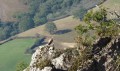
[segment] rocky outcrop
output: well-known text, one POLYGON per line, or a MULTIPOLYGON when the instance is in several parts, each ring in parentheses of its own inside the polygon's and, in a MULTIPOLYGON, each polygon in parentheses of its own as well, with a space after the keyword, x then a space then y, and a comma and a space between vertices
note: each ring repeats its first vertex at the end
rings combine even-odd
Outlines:
POLYGON ((120 50, 120 38, 118 37, 116 38, 100 38, 100 39, 96 41, 97 42, 93 44, 92 50, 88 50, 87 51, 88 47, 89 46, 82 46, 82 48, 84 47, 84 49, 83 50, 74 48, 75 49, 70 49, 62 51, 61 53, 57 51, 54 47, 55 46, 48 45, 40 46, 33 55, 31 59, 31 62, 28 68, 27 68, 23 71, 120 71, 118 67, 117 68, 115 63, 118 58, 120 50))
POLYGON ((66 52, 66 51, 62 53, 59 52, 61 51, 57 51, 54 47, 55 46, 47 45, 43 45, 45 46, 40 46, 35 52, 32 56, 31 61, 29 67, 24 70, 25 71, 65 71, 69 68, 71 67, 72 63, 72 58, 76 57, 75 56, 75 53, 71 52, 73 50, 70 50, 66 52))
MULTIPOLYGON (((31 62, 29 66, 29 70, 28 71, 51 71, 52 68, 50 66, 47 66, 46 63, 45 66, 47 66, 47 67, 44 67, 42 66, 42 63, 44 63, 43 61, 48 60, 48 61, 52 59, 55 55, 56 51, 55 51, 53 46, 45 45, 45 46, 41 46, 36 50, 36 52, 32 55, 31 62), (43 67, 43 68, 42 67, 43 67)), ((24 70, 24 71, 27 71, 27 70, 24 70)))
POLYGON ((66 70, 71 66, 70 62, 66 56, 68 55, 64 53, 62 54, 58 57, 52 60, 52 64, 54 65, 56 69, 66 70))
POLYGON ((92 51, 93 55, 93 59, 92 57, 91 61, 87 61, 85 62, 89 64, 88 65, 81 67, 83 68, 78 69, 78 71, 120 71, 115 64, 115 62, 118 58, 120 50, 120 38, 118 37, 116 38, 103 38, 105 39, 102 38, 100 38, 97 42, 97 44, 96 42, 93 46, 93 53, 92 51), (103 40, 101 42, 101 39, 103 40))

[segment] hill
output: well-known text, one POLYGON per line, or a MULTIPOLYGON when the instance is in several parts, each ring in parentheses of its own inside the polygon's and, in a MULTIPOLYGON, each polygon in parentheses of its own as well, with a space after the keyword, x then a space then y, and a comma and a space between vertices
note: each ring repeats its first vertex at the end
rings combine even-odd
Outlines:
MULTIPOLYGON (((88 10, 94 7, 96 6, 94 5, 98 5, 104 2, 104 0, 90 0, 92 1, 86 0, 59 0, 61 1, 55 0, 33 0, 35 1, 31 0, 19 0, 13 1, 15 0, 9 1, 5 0, 3 1, 1 0, 0 4, 1 3, 0 10, 1 8, 0 12, 2 21, 1 19, 0 24, 1 25, 3 26, 0 26, 0 29, 3 29, 1 30, 0 31, 0 41, 4 40, 19 33, 26 31, 34 27, 42 25, 50 21, 54 21, 54 20, 63 18, 67 16, 74 15, 75 15, 75 17, 82 19, 84 15, 87 11, 88 10), (26 11, 28 12, 25 12, 26 11), (14 20, 16 21, 13 21, 14 20), (10 23, 12 24, 9 24, 10 23)), ((69 31, 71 30, 66 30, 69 31)))
MULTIPOLYGON (((56 25, 58 29, 58 30, 71 29, 72 29, 80 23, 80 20, 78 19, 73 18, 73 16, 70 16, 68 17, 54 21, 54 22, 56 25)), ((23 35, 23 37, 28 36, 35 36, 36 32, 37 33, 44 35, 50 35, 46 32, 45 32, 44 28, 45 30, 45 24, 41 26, 39 26, 37 27, 29 30, 19 34, 17 35, 22 37, 23 35)))
POLYGON ((17 12, 23 12, 27 11, 27 6, 21 3, 20 0, 0 0, 0 19, 4 21, 9 21, 13 20, 12 15, 17 12))
POLYGON ((17 64, 22 61, 27 62, 31 61, 30 60, 31 55, 27 55, 25 54, 25 50, 29 47, 30 47, 34 44, 35 40, 36 39, 16 39, 14 40, 13 40, 9 42, 5 43, 7 44, 0 45, 0 71, 15 71, 16 67, 17 64))
MULTIPOLYGON (((112 12, 115 11, 120 15, 120 0, 109 0, 107 1, 102 5, 107 8, 108 8, 108 10, 112 12)), ((109 15, 111 16, 109 17, 114 19, 117 18, 115 15, 111 15, 113 16, 109 15)))
MULTIPOLYGON (((70 16, 59 20, 54 21, 54 22, 56 25, 59 31, 60 30, 64 30, 68 29, 73 31, 71 31, 69 32, 64 34, 54 35, 50 35, 43 29, 45 29, 45 25, 39 26, 35 28, 29 30, 19 34, 17 35, 21 37, 30 36, 35 36, 36 33, 39 33, 40 35, 44 35, 48 37, 54 37, 54 40, 60 43, 54 43, 60 46, 58 47, 70 47, 70 44, 73 48, 74 44, 74 39, 76 35, 75 31, 73 30, 74 28, 75 27, 79 24, 80 24, 84 23, 82 22, 78 19, 72 17, 74 16, 70 16)), ((120 4, 119 0, 114 0, 116 1, 110 0, 108 0, 102 4, 100 4, 104 7, 108 8, 110 12, 111 11, 118 10, 119 12, 119 5, 120 7, 119 3, 120 4)), ((96 7, 95 9, 97 9, 96 7)), ((113 18, 115 18, 114 16, 113 18)))
POLYGON ((118 10, 120 5, 120 0, 108 0, 102 4, 104 6, 112 10, 118 10))
MULTIPOLYGON (((58 31, 61 31, 68 30, 68 32, 66 32, 63 34, 59 34, 51 35, 46 32, 45 31, 44 29, 45 25, 39 26, 35 28, 29 30, 19 34, 16 36, 22 37, 31 36, 35 36, 37 32, 38 33, 41 35, 47 36, 49 38, 54 37, 55 46, 57 46, 59 48, 73 47, 75 45, 74 42, 74 38, 76 35, 75 31, 73 30, 75 26, 78 26, 76 25, 83 23, 78 19, 73 18, 73 16, 70 16, 59 20, 54 21, 58 28, 58 31)), ((27 39, 29 40, 23 39, 19 40, 14 40, 2 45, 0 45, 0 57, 1 55, 0 59, 1 63, 0 61, 0 70, 3 71, 13 71, 15 68, 15 64, 23 59, 23 61, 26 60, 24 61, 28 60, 28 62, 30 58, 29 54, 28 56, 24 54, 24 51, 25 49, 33 44, 34 40, 30 39, 31 40, 27 39), (20 48, 23 47, 25 48, 20 48), (20 51, 15 51, 18 50, 20 51), (7 55, 6 53, 7 50, 7 55)), ((101 5, 108 7, 109 8, 111 8, 109 10, 113 11, 114 8, 116 8, 115 11, 116 9, 119 10, 119 4, 120 6, 119 2, 120 4, 119 0, 107 0, 106 2, 101 5)))
MULTIPOLYGON (((22 69, 25 71, 31 71, 35 70, 42 71, 120 71, 120 33, 120 26, 118 21, 112 19, 108 19, 107 14, 108 13, 107 9, 96 6, 100 9, 96 11, 89 11, 84 17, 84 21, 86 24, 87 25, 78 24, 80 25, 76 27, 77 32, 79 36, 80 37, 76 37, 76 43, 77 43, 76 47, 72 48, 73 49, 69 48, 64 50, 58 50, 54 49, 59 46, 54 47, 56 46, 50 44, 43 46, 39 46, 35 53, 33 55, 31 59, 31 61, 29 65, 26 69, 22 69)), ((52 39, 50 43, 52 43, 53 40, 52 39)), ((67 38, 69 38, 68 36, 67 38)), ((21 69, 20 67, 19 69, 21 69)), ((71 36, 72 38, 72 35, 71 36)))
POLYGON ((58 20, 54 21, 54 23, 55 23, 57 27, 59 32, 62 31, 66 31, 62 34, 57 34, 51 35, 45 31, 45 24, 41 26, 39 26, 37 27, 24 32, 17 35, 19 37, 24 37, 35 36, 37 34, 43 35, 48 37, 47 40, 52 37, 54 37, 54 39, 56 46, 60 46, 57 48, 61 48, 62 46, 62 48, 67 47, 73 47, 74 45, 74 39, 76 35, 74 28, 81 23, 79 19, 73 18, 73 16, 71 16, 58 20))
MULTIPOLYGON (((107 8, 108 11, 113 13, 115 10, 119 15, 120 13, 120 0, 107 0, 102 4, 100 6, 107 8)), ((116 19, 118 17, 115 15, 111 15, 109 12, 108 17, 110 19, 116 19)), ((94 9, 97 10, 97 8, 94 9)))

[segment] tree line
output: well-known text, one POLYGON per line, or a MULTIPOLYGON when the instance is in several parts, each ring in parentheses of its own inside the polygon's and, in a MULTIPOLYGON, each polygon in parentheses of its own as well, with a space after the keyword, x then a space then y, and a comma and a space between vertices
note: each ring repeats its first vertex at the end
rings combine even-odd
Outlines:
MULTIPOLYGON (((68 15, 73 15, 78 18, 82 19, 84 15, 87 11, 87 10, 83 5, 85 4, 82 4, 84 0, 21 0, 22 2, 23 3, 29 7, 29 11, 27 12, 19 12, 13 15, 13 19, 14 18, 18 21, 14 22, 0 22, 1 26, 0 27, 0 40, 3 40, 18 33, 23 32, 29 29, 33 28, 37 26, 39 26, 46 23, 47 22, 55 20, 56 18, 65 17, 68 15)), ((101 1, 95 1, 99 3, 101 1)), ((88 1, 89 3, 89 0, 88 1)))

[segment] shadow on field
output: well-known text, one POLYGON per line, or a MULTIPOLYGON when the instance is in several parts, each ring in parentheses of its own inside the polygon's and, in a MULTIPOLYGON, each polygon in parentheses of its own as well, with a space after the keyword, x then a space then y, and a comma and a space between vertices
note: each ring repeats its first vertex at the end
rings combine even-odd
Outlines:
POLYGON ((58 34, 58 35, 67 33, 73 31, 70 29, 66 29, 64 30, 59 30, 54 33, 54 34, 58 34))
POLYGON ((35 52, 36 48, 47 43, 48 42, 44 42, 46 38, 47 37, 42 37, 38 39, 37 39, 34 44, 30 47, 26 49, 25 54, 33 54, 35 52))

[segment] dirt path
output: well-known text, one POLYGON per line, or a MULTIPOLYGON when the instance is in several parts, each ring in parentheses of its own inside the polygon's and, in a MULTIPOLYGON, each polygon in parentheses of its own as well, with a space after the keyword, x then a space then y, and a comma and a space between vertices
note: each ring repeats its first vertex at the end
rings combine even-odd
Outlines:
POLYGON ((76 44, 77 43, 72 43, 62 42, 61 45, 65 47, 72 48, 74 48, 76 44))

